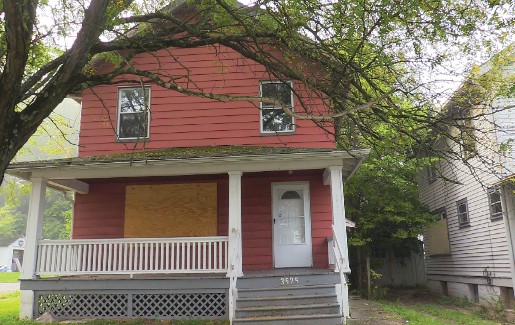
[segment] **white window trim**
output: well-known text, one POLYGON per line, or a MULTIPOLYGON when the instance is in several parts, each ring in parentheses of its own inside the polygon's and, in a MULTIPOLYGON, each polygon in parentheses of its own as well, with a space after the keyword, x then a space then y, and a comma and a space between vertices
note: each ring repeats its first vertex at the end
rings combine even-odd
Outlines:
MULTIPOLYGON (((260 102, 260 132, 263 134, 275 134, 279 133, 284 134, 290 134, 295 132, 296 128, 295 119, 292 115, 292 123, 293 129, 284 131, 263 131, 263 110, 275 110, 282 109, 282 107, 264 108, 262 102, 260 102)), ((280 84, 284 83, 288 83, 291 87, 290 91, 291 97, 291 110, 294 111, 294 103, 293 82, 291 81, 267 80, 269 81, 260 81, 259 86, 259 96, 262 97, 262 84, 278 83, 280 84)))
MULTIPOLYGON (((120 125, 121 115, 127 113, 121 113, 121 109, 120 92, 125 89, 142 88, 142 86, 124 86, 118 88, 117 97, 117 115, 116 136, 117 140, 122 141, 129 141, 148 140, 150 136, 150 122, 151 100, 151 89, 150 85, 144 85, 143 88, 148 90, 148 99, 147 122, 147 131, 145 137, 130 137, 124 138, 120 137, 120 125)), ((136 114, 134 113, 128 113, 131 114, 136 114)))
POLYGON ((502 201, 500 197, 500 188, 497 186, 493 187, 491 187, 487 189, 488 203, 490 215, 490 219, 493 220, 502 219, 504 208, 502 205, 502 201), (494 213, 492 209, 492 203, 490 194, 496 192, 499 194, 499 201, 498 201, 501 205, 501 212, 494 213))
POLYGON ((467 200, 466 198, 456 201, 456 205, 458 222, 459 227, 465 227, 470 225, 470 213, 467 200), (461 212, 460 214, 459 206, 463 204, 464 204, 466 209, 466 211, 467 221, 463 222, 461 222, 460 217, 461 212))

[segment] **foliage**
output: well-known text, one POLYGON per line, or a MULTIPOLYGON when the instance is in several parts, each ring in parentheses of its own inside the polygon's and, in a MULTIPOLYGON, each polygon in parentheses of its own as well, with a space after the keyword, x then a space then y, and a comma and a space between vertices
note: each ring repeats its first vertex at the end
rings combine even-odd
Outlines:
POLYGON ((419 201, 417 182, 417 176, 420 171, 420 163, 409 156, 412 143, 403 143, 392 138, 393 132, 383 125, 378 126, 383 137, 384 145, 373 150, 370 156, 362 165, 358 171, 345 185, 346 197, 346 209, 347 217, 356 222, 356 227, 349 233, 349 245, 354 246, 366 246, 370 253, 371 247, 380 247, 388 250, 401 246, 407 246, 414 250, 419 249, 418 238, 423 232, 423 227, 435 219, 419 201), (393 148, 389 151, 387 150, 388 144, 402 149, 405 154, 398 154, 393 148))
MULTIPOLYGON (((0 238, 12 238, 25 235, 30 196, 30 183, 10 178, 0 189, 0 200, 4 201, 0 208, 0 238)), ((46 195, 45 208, 43 223, 43 238, 48 239, 68 239, 70 236, 71 214, 72 205, 71 200, 66 194, 52 189, 47 189, 46 195)))
POLYGON ((330 105, 329 113, 314 111, 312 98, 300 98, 295 113, 282 104, 284 110, 300 119, 312 119, 323 127, 334 123, 337 135, 350 129, 373 145, 381 143, 375 126, 378 122, 387 123, 401 136, 423 142, 428 130, 446 133, 449 120, 447 114, 426 114, 439 94, 434 85, 434 75, 443 71, 467 71, 467 63, 457 70, 455 57, 464 60, 474 58, 479 50, 495 49, 510 42, 513 28, 513 2, 505 0, 458 0, 448 1, 416 0, 384 1, 256 0, 251 7, 241 6, 234 0, 156 1, 112 1, 106 0, 47 2, 29 1, 3 1, 0 5, 0 91, 4 96, 0 97, 0 181, 9 162, 55 107, 65 96, 96 85, 115 83, 118 76, 125 76, 130 83, 151 82, 184 94, 224 101, 268 101, 252 94, 214 93, 209 89, 202 89, 185 74, 161 70, 144 70, 131 64, 131 59, 139 53, 168 48, 170 55, 181 63, 181 58, 174 56, 174 48, 227 47, 254 61, 264 65, 272 78, 302 81, 314 96, 330 105), (421 127, 406 131, 404 121, 419 120, 421 127), (112 64, 110 69, 97 69, 101 61, 112 64), (408 109, 404 106, 406 102, 414 104, 408 109))

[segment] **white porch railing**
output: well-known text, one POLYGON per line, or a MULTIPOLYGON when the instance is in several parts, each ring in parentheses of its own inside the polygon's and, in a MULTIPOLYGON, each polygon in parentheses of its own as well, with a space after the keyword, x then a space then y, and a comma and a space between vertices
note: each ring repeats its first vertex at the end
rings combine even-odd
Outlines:
POLYGON ((347 319, 350 315, 348 300, 348 286, 346 273, 347 274, 351 272, 348 261, 346 256, 344 256, 342 247, 336 231, 333 224, 333 241, 334 245, 333 247, 335 258, 335 265, 338 271, 340 276, 341 288, 341 292, 342 304, 341 302, 342 313, 345 324, 347 319))
POLYGON ((82 240, 43 240, 38 243, 36 274, 70 275, 79 274, 125 274, 148 273, 220 273, 228 271, 228 237, 224 236, 214 237, 153 238, 149 239, 104 239, 82 240))

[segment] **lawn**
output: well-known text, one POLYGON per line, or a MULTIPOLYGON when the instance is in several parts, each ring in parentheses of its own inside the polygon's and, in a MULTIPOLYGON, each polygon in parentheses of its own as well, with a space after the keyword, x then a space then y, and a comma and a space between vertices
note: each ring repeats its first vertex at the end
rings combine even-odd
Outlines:
POLYGON ((0 283, 13 283, 18 282, 18 279, 20 275, 20 272, 1 272, 0 275, 0 283))
POLYGON ((381 308, 392 316, 401 318, 411 324, 424 325, 445 325, 449 324, 472 325, 483 325, 514 324, 514 314, 496 306, 480 306, 470 303, 463 299, 457 299, 445 297, 436 297, 431 295, 425 290, 416 289, 408 290, 393 290, 382 300, 378 302, 381 308))

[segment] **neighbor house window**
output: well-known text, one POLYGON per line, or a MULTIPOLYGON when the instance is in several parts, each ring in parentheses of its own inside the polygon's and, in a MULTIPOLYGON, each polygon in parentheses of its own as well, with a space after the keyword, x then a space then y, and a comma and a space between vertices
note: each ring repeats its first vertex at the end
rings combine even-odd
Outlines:
POLYGON ((476 154, 476 140, 474 132, 473 116, 470 108, 466 108, 461 110, 460 115, 460 120, 458 120, 458 124, 460 129, 460 142, 461 152, 464 158, 468 159, 472 157, 476 154))
POLYGON ((118 139, 123 140, 130 140, 145 139, 149 137, 150 89, 149 87, 125 87, 119 89, 118 98, 118 122, 117 129, 118 139))
POLYGON ((462 200, 456 202, 457 206, 457 209, 459 226, 465 226, 469 224, 469 214, 467 201, 466 199, 462 199, 462 200))
POLYGON ((499 187, 492 187, 487 190, 489 202, 490 214, 491 219, 495 219, 502 218, 502 211, 501 196, 499 187))
POLYGON ((431 214, 438 216, 440 220, 447 219, 447 213, 445 208, 440 208, 436 210, 431 212, 431 214))
POLYGON ((437 169, 433 166, 428 166, 427 165, 426 170, 427 175, 428 183, 431 184, 437 180, 438 174, 437 169))
MULTIPOLYGON (((294 119, 284 111, 281 105, 261 102, 261 133, 292 132, 294 131, 294 119)), ((293 111, 293 103, 292 82, 266 81, 260 83, 260 96, 277 100, 288 107, 293 111)))

